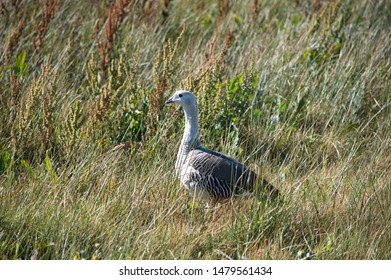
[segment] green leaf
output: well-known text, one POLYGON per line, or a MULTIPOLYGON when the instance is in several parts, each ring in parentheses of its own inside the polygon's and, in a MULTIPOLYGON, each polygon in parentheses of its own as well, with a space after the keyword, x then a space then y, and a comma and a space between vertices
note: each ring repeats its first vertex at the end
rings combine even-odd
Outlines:
POLYGON ((22 168, 26 170, 29 175, 34 178, 37 177, 34 175, 36 175, 33 168, 31 166, 27 161, 23 160, 21 160, 21 164, 22 168))
POLYGON ((52 170, 52 165, 49 157, 46 153, 45 160, 45 164, 46 170, 49 174, 52 170))
POLYGON ((0 176, 2 172, 7 171, 8 173, 13 175, 14 173, 14 169, 15 162, 11 154, 3 148, 0 151, 0 176))
POLYGON ((252 108, 251 113, 254 118, 259 118, 261 115, 261 110, 259 109, 253 109, 252 108))
POLYGON ((229 91, 233 92, 231 93, 236 93, 237 89, 238 90, 242 80, 242 74, 239 74, 238 76, 234 78, 229 81, 228 86, 229 91))
POLYGON ((295 26, 297 26, 301 19, 301 16, 300 15, 296 15, 293 17, 292 24, 295 26))
POLYGON ((234 14, 234 19, 237 25, 240 26, 241 26, 242 22, 241 18, 239 16, 235 15, 234 14))
POLYGON ((16 60, 15 66, 17 69, 18 74, 18 78, 20 78, 25 70, 27 69, 26 58, 26 54, 27 54, 26 50, 22 50, 18 55, 17 58, 17 62, 16 60))
POLYGON ((278 113, 283 113, 281 112, 285 111, 286 107, 289 105, 290 101, 288 98, 287 100, 285 100, 279 105, 278 109, 278 113))
POLYGON ((1 150, 0 163, 0 173, 8 169, 11 163, 10 155, 9 152, 3 149, 1 150))
POLYGON ((308 49, 307 49, 302 56, 301 59, 302 62, 306 62, 305 61, 309 55, 310 54, 310 50, 308 49))
POLYGON ((342 43, 341 42, 337 42, 334 46, 333 51, 335 55, 339 54, 342 47, 342 43))

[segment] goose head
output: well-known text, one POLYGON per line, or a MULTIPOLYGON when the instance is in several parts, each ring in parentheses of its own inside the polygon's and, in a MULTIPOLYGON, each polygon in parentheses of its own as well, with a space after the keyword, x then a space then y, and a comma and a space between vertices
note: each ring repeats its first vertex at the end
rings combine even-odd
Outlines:
POLYGON ((183 90, 177 90, 165 103, 165 104, 176 103, 182 105, 183 109, 186 111, 188 111, 188 109, 197 109, 197 101, 195 97, 191 92, 183 90))

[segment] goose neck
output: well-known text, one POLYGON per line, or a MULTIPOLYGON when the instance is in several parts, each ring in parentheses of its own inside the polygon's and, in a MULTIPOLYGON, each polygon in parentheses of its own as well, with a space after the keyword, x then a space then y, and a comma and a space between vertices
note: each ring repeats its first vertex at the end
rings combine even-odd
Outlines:
POLYGON ((200 145, 198 130, 198 115, 197 108, 188 108, 185 112, 185 129, 182 141, 182 145, 190 149, 196 147, 200 145))

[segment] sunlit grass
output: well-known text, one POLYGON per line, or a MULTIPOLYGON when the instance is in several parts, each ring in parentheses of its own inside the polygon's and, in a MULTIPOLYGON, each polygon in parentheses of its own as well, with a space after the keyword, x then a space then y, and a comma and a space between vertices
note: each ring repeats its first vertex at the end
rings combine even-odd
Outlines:
POLYGON ((54 5, 39 5, 34 1, 7 3, 1 20, 0 116, 0 259, 390 259, 391 206, 390 105, 390 46, 389 1, 364 1, 315 1, 225 1, 169 2, 167 7, 158 1, 143 5, 124 1, 88 1, 73 5, 67 2, 53 1, 54 5), (263 197, 240 197, 209 208, 181 188, 175 176, 174 165, 183 127, 183 117, 180 108, 164 107, 163 100, 178 88, 195 91, 200 105, 201 140, 204 146, 226 153, 245 163, 280 190, 280 201, 270 201, 263 197))

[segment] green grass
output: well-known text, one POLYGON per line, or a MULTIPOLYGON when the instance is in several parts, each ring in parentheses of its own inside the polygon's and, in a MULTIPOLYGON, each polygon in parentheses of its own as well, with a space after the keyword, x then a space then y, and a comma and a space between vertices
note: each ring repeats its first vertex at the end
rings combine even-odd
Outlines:
POLYGON ((125 1, 81 1, 76 5, 63 1, 26 1, 8 1, 1 7, 0 133, 0 259, 358 259, 390 259, 391 224, 390 83, 391 6, 389 1, 244 1, 152 1, 142 4, 125 1), (201 140, 205 146, 230 155, 245 163, 275 185, 283 196, 280 202, 273 202, 253 197, 239 197, 218 207, 205 209, 202 201, 193 198, 180 186, 174 171, 175 158, 183 128, 183 116, 180 108, 163 104, 176 88, 194 91, 200 103, 201 140))

